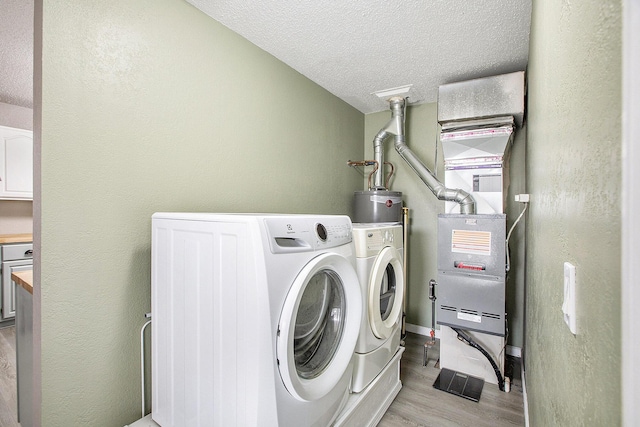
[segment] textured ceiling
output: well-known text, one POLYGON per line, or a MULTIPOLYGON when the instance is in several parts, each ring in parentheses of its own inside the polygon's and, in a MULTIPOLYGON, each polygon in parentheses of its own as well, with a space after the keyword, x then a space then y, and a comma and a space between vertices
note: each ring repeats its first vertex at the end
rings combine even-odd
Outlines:
POLYGON ((377 112, 388 108, 387 102, 370 93, 386 89, 413 84, 409 94, 409 103, 436 102, 438 85, 475 78, 525 70, 528 58, 531 0, 466 0, 462 1, 440 0, 323 0, 312 2, 293 0, 186 0, 196 7, 364 113, 377 112))
POLYGON ((0 102, 31 108, 33 104, 33 20, 34 6, 32 0, 0 0, 0 102))
MULTIPOLYGON (((436 102, 438 85, 447 83, 526 69, 527 63, 531 0, 350 0, 323 0, 312 2, 293 0, 187 0, 193 5, 298 71, 364 113, 387 110, 387 103, 371 93, 380 90, 413 84, 408 96, 410 103, 436 102)), ((32 108, 33 40, 33 0, 0 0, 0 102, 32 108)))

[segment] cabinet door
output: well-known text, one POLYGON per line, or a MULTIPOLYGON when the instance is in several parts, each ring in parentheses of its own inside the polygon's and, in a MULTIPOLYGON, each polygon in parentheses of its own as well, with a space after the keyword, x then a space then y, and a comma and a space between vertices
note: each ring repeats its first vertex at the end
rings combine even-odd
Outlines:
POLYGON ((0 126, 0 199, 33 200, 33 139, 31 131, 24 130, 0 126))
POLYGON ((11 274, 15 272, 33 269, 32 268, 32 259, 24 259, 26 260, 7 261, 2 264, 3 271, 2 272, 2 313, 1 320, 7 320, 15 317, 16 299, 16 287, 19 286, 11 278, 11 274))
POLYGON ((16 343, 16 361, 17 395, 18 420, 21 426, 25 427, 35 425, 33 418, 33 310, 33 299, 31 294, 19 285, 16 292, 17 298, 17 304, 15 325, 16 343))

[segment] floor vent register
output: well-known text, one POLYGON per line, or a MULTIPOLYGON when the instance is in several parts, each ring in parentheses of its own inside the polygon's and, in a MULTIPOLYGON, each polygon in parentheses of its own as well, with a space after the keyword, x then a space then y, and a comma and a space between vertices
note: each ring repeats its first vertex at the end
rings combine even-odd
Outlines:
POLYGON ((480 378, 475 377, 444 368, 443 368, 437 378, 433 385, 434 388, 477 402, 480 400, 481 395, 484 384, 484 380, 480 378))

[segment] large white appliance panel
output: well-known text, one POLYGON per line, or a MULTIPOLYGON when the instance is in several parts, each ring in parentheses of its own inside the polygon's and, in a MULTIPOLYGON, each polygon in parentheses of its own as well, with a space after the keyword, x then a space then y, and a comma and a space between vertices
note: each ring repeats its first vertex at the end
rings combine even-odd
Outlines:
MULTIPOLYGON (((250 229, 243 224, 236 224, 195 221, 154 220, 153 235, 152 312, 153 320, 152 359, 153 419, 162 426, 258 425, 258 412, 271 413, 271 419, 276 420, 274 395, 260 397, 261 407, 258 411, 257 389, 248 390, 256 384, 255 378, 270 382, 272 378, 259 372, 254 353, 248 353, 246 342, 253 342, 256 352, 268 350, 260 347, 258 316, 261 310, 255 300, 268 297, 260 283, 253 284, 251 293, 246 292, 248 280, 265 280, 263 275, 257 274, 250 229), (243 402, 237 401, 236 396, 246 396, 243 402), (252 324, 255 328, 244 328, 243 324, 252 324)), ((262 313, 263 319, 268 319, 268 313, 262 313)))
POLYGON ((354 356, 354 370, 351 387, 353 393, 362 393, 380 373, 397 352, 400 344, 400 327, 405 286, 403 271, 403 227, 396 224, 354 224, 354 243, 356 255, 356 267, 362 291, 363 311, 360 330, 354 356), (389 302, 385 309, 383 303, 384 298, 389 302), (388 292, 391 286, 395 287, 393 293, 388 292))
POLYGON ((380 346, 369 352, 365 353, 354 353, 354 365, 351 388, 352 393, 359 393, 368 388, 370 385, 397 352, 400 347, 401 336, 400 329, 400 325, 396 325, 390 337, 386 340, 380 346))
POLYGON ((400 364, 402 355, 405 350, 403 347, 399 347, 388 363, 380 370, 375 378, 365 389, 358 393, 352 393, 339 417, 332 426, 335 427, 374 427, 378 424, 386 412, 401 389, 402 385, 400 378, 400 364))
POLYGON ((404 279, 402 266, 403 260, 403 231, 401 225, 355 224, 353 232, 356 257, 356 267, 362 290, 363 300, 363 312, 360 333, 356 349, 356 353, 368 353, 383 345, 391 337, 395 336, 396 326, 400 323, 402 316, 402 303, 406 285, 404 279), (388 280, 387 266, 392 268, 396 288, 392 308, 388 313, 388 317, 383 320, 380 308, 380 288, 382 280, 388 280))
MULTIPOLYGON (((448 326, 441 325, 440 332, 440 364, 441 368, 446 368, 484 379, 487 383, 498 384, 496 374, 492 366, 483 354, 476 349, 458 340, 456 332, 448 326)), ((498 336, 472 331, 464 331, 470 336, 488 352, 497 364, 502 376, 504 376, 505 355, 504 353, 506 344, 505 337, 498 336)))
POLYGON ((163 214, 153 216, 152 274, 153 356, 153 419, 164 427, 239 426, 307 426, 318 427, 330 425, 347 398, 352 371, 352 358, 360 323, 361 299, 351 239, 351 224, 348 217, 220 214, 163 214), (295 396, 283 383, 283 374, 292 375, 291 370, 282 373, 283 364, 278 365, 276 345, 284 352, 293 347, 293 339, 284 339, 290 335, 279 333, 285 306, 299 295, 294 289, 304 290, 311 279, 304 271, 331 269, 340 277, 346 300, 345 329, 333 362, 315 378, 301 381, 309 394, 295 396), (326 234, 319 229, 320 224, 326 225, 326 234))

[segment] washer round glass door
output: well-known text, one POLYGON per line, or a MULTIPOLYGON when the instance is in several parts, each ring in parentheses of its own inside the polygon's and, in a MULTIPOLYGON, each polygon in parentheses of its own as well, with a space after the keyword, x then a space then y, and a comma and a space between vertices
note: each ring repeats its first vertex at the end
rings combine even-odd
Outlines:
POLYGON ((374 262, 370 277, 368 301, 368 319, 374 335, 380 339, 386 339, 392 334, 394 326, 398 320, 401 311, 405 285, 400 254, 395 247, 387 246, 379 253, 374 262))
POLYGON ((299 400, 310 401, 318 399, 330 392, 342 378, 352 359, 359 331, 362 305, 357 275, 352 265, 343 257, 336 254, 322 254, 314 259, 303 268, 294 281, 285 300, 279 323, 277 342, 277 355, 281 377, 288 391, 299 400))

